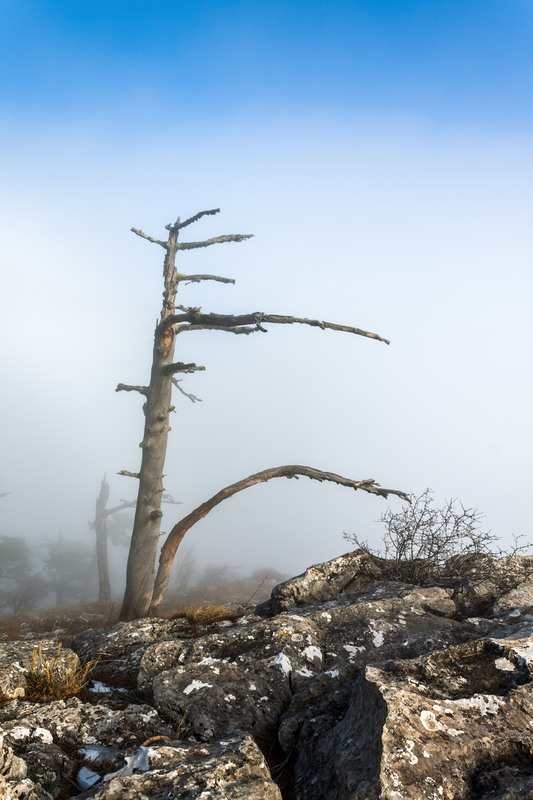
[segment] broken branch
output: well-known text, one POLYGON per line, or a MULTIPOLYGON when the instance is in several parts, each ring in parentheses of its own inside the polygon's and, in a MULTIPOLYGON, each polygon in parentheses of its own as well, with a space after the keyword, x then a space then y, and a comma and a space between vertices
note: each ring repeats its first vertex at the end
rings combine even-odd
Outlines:
POLYGON ((168 365, 163 368, 163 374, 169 375, 177 372, 186 373, 190 373, 198 371, 205 371, 206 368, 203 366, 199 366, 193 363, 175 362, 175 363, 168 365))
POLYGON ((181 229, 195 222, 201 218, 206 215, 214 215, 220 212, 220 209, 214 209, 212 210, 208 210, 200 212, 190 218, 189 218, 182 223, 177 224, 178 229, 181 229))
POLYGON ((202 399, 196 396, 191 393, 186 392, 180 385, 180 380, 173 378, 172 382, 177 389, 185 396, 193 402, 202 402, 202 399))
POLYGON ((136 478, 140 478, 140 473, 132 472, 126 470, 122 470, 117 473, 118 475, 136 478))
POLYGON ((165 249, 167 249, 168 243, 164 242, 153 237, 151 237, 146 234, 141 230, 132 227, 131 230, 133 232, 137 235, 153 243, 155 243, 161 246, 165 249))
POLYGON ((119 382, 115 390, 116 392, 123 391, 128 391, 126 392, 134 391, 138 392, 143 395, 147 397, 148 395, 148 387, 144 386, 131 385, 127 385, 119 382))

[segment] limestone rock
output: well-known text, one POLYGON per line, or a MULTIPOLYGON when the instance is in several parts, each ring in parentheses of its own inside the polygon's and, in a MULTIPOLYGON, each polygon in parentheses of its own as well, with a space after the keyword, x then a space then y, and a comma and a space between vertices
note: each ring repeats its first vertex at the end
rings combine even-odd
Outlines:
POLYGON ((236 728, 248 731, 259 730, 276 722, 294 691, 322 668, 323 656, 315 625, 309 620, 296 615, 281 615, 274 619, 233 628, 200 638, 191 643, 176 642, 162 643, 148 648, 141 663, 139 682, 144 689, 151 682, 154 704, 160 714, 176 723, 181 721, 185 713, 194 733, 206 740, 226 735, 236 728))
POLYGON ((308 728, 300 736, 294 799, 361 800, 380 798, 391 800, 451 800, 494 797, 480 791, 481 786, 521 790, 533 776, 533 729, 530 723, 533 713, 533 697, 530 662, 533 655, 533 639, 520 640, 484 640, 457 646, 416 659, 387 664, 385 668, 367 667, 355 682, 350 704, 344 718, 325 735, 308 728), (498 774, 507 776, 508 784, 498 783, 498 774))
POLYGON ((97 788, 85 793, 82 797, 96 800, 137 800, 142 797, 151 798, 204 798, 214 800, 281 800, 281 793, 271 778, 263 756, 250 736, 237 732, 222 741, 210 744, 181 744, 156 748, 148 747, 142 748, 124 769, 114 775, 109 775, 97 788))
POLYGON ((357 550, 343 555, 333 560, 312 566, 302 574, 277 585, 272 591, 270 600, 258 606, 256 610, 260 615, 269 616, 294 608, 319 603, 346 593, 354 592, 362 587, 380 580, 384 576, 383 567, 385 560, 372 555, 364 550, 357 550))

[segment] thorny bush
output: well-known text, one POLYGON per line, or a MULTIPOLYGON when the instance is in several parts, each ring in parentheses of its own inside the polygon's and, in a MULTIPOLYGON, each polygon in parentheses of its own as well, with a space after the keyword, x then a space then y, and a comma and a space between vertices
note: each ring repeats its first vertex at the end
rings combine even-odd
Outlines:
MULTIPOLYGON (((419 585, 443 585, 452 587, 459 591, 465 587, 488 583, 493 585, 495 597, 533 576, 533 559, 525 559, 511 570, 495 568, 494 559, 510 559, 532 547, 531 542, 518 546, 519 537, 514 537, 514 546, 509 550, 503 550, 496 546, 498 537, 482 529, 483 514, 476 509, 466 507, 458 500, 446 500, 441 508, 436 507, 432 491, 427 488, 420 496, 411 496, 411 504, 404 505, 399 512, 394 512, 389 508, 379 519, 386 526, 382 539, 383 547, 373 554, 388 560, 384 570, 388 579, 419 585)), ((343 537, 368 553, 372 552, 367 541, 361 541, 357 535, 345 533, 343 537)))

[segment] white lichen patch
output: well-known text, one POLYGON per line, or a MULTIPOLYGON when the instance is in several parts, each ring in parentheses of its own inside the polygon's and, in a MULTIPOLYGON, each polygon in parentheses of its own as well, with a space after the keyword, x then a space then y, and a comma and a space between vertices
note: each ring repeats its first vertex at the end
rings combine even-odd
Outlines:
POLYGON ((183 690, 183 694, 189 695, 192 691, 196 691, 202 688, 212 688, 212 685, 208 684, 209 683, 204 683, 198 680, 194 680, 183 690))
POLYGON ((22 726, 14 726, 9 733, 10 737, 18 741, 22 741, 30 738, 31 733, 30 728, 22 726))
POLYGON ((497 669, 505 671, 514 671, 515 667, 506 657, 502 657, 495 660, 494 665, 497 669))
POLYGON ((414 764, 418 763, 418 757, 414 753, 415 742, 412 740, 406 740, 405 755, 408 759, 410 764, 414 765, 414 764))
POLYGON ((53 736, 50 730, 40 727, 38 727, 33 731, 32 738, 40 741, 47 744, 51 744, 53 741, 53 736))
POLYGON ((225 696, 224 699, 226 702, 230 702, 237 699, 236 698, 233 694, 229 694, 225 696))
POLYGON ((479 710, 482 716, 488 715, 496 715, 505 703, 504 699, 498 696, 492 695, 476 694, 469 698, 462 698, 447 702, 452 703, 457 707, 464 709, 474 709, 479 710))
POLYGON ((420 719, 423 726, 426 730, 430 731, 434 731, 442 729, 442 725, 437 719, 433 711, 423 710, 420 715, 420 719))
POLYGON ((306 668, 303 667, 296 670, 296 674, 301 676, 305 678, 313 677, 314 673, 310 670, 306 668))
POLYGON ((284 674, 289 675, 292 671, 292 665, 290 659, 283 653, 279 653, 274 659, 274 663, 280 666, 284 674))
POLYGON ((350 658, 354 657, 358 654, 356 653, 364 652, 366 648, 363 646, 347 645, 343 645, 343 649, 346 650, 349 655, 350 658))
POLYGON ((374 627, 373 623, 369 623, 369 628, 372 635, 373 643, 376 648, 378 648, 382 646, 384 642, 384 637, 383 632, 378 630, 374 627))
POLYGON ((533 642, 529 641, 519 646, 513 646, 512 651, 516 656, 519 663, 523 665, 529 666, 533 660, 533 642))
POLYGON ((313 645, 310 645, 304 649, 303 654, 306 659, 311 661, 316 659, 322 662, 322 654, 319 648, 313 645))

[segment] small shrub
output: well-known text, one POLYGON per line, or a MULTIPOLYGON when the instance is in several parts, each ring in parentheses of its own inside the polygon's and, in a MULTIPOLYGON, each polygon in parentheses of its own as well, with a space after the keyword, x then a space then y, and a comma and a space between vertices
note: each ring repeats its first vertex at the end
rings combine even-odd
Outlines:
POLYGON ((48 660, 42 653, 42 642, 38 648, 33 650, 32 657, 32 666, 24 675, 27 684, 26 699, 31 702, 48 702, 60 699, 67 699, 77 695, 86 687, 91 673, 98 661, 91 661, 82 666, 77 659, 70 664, 58 662, 61 651, 61 642, 58 646, 57 655, 48 660))
MULTIPOLYGON (((533 565, 528 563, 511 575, 494 571, 494 559, 514 556, 531 547, 530 543, 520 546, 515 536, 515 547, 510 551, 503 551, 494 545, 499 539, 489 531, 482 530, 483 515, 476 509, 467 508, 458 500, 447 500, 441 508, 437 508, 431 491, 427 489, 420 496, 412 496, 410 504, 404 505, 400 512, 394 512, 389 508, 379 519, 386 527, 382 538, 383 548, 373 553, 387 560, 383 570, 387 579, 420 585, 439 584, 453 587, 457 590, 484 583, 498 584, 494 588, 496 595, 509 589, 518 582, 531 578, 533 574, 533 565)), ((344 538, 367 552, 372 552, 366 541, 362 541, 354 534, 345 533, 344 538)))

